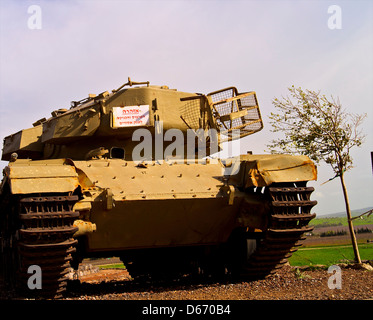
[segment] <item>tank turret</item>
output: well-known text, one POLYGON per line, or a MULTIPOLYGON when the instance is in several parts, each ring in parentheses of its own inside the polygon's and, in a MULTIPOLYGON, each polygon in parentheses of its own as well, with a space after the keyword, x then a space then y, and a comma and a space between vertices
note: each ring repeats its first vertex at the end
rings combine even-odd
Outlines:
MULTIPOLYGON (((239 93, 235 87, 228 88, 207 94, 208 95, 183 92, 163 86, 152 86, 147 82, 132 82, 129 78, 127 83, 110 93, 106 91, 96 95, 91 93, 87 98, 77 101, 71 101, 71 109, 59 109, 52 112, 52 117, 40 119, 33 124, 33 128, 26 129, 5 138, 2 159, 9 161, 12 153, 17 153, 19 158, 40 159, 53 159, 67 157, 73 159, 85 159, 96 156, 97 151, 100 157, 132 159, 132 151, 136 144, 132 139, 135 131, 140 128, 146 128, 152 135, 152 140, 156 140, 156 135, 171 129, 176 130, 183 134, 183 139, 174 143, 174 148, 179 144, 185 145, 190 138, 198 132, 210 132, 208 144, 214 142, 214 150, 218 150, 221 142, 240 138, 261 130, 263 126, 255 92, 239 93), (106 154, 101 154, 103 150, 107 150, 106 154)), ((161 153, 152 151, 152 159, 158 158, 161 153)), ((162 147, 163 152, 172 141, 165 142, 162 147)))

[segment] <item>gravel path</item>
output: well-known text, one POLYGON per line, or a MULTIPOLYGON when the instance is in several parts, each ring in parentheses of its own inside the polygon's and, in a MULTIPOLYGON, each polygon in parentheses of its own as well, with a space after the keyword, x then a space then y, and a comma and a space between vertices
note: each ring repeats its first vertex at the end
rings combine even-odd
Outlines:
MULTIPOLYGON (((341 288, 329 289, 328 280, 335 275, 324 269, 310 270, 297 268, 285 265, 281 270, 265 279, 250 281, 206 281, 202 282, 192 281, 187 277, 169 281, 133 280, 125 269, 104 269, 81 276, 79 280, 69 281, 68 290, 63 300, 360 300, 373 299, 373 271, 362 269, 353 268, 349 266, 341 266, 341 288)), ((0 300, 20 299, 5 292, 0 283, 0 300)))
POLYGON ((66 300, 178 300, 331 300, 358 300, 373 299, 373 271, 348 267, 341 267, 341 289, 329 289, 328 280, 333 274, 324 269, 312 270, 301 270, 290 266, 286 266, 276 274, 265 279, 253 281, 229 282, 192 283, 188 278, 165 282, 135 281, 131 280, 126 270, 116 269, 101 270, 97 273, 84 276, 70 287, 66 300))

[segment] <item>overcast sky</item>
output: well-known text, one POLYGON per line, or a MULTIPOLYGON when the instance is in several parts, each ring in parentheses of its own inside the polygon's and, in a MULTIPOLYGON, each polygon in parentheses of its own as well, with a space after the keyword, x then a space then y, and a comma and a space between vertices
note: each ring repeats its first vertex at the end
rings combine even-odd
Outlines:
MULTIPOLYGON (((265 127, 261 132, 243 139, 240 144, 242 152, 264 153, 272 137, 268 116, 274 109, 271 99, 287 95, 287 88, 293 85, 339 97, 347 112, 368 113, 362 129, 367 136, 363 147, 351 150, 355 168, 345 174, 352 210, 373 206, 373 177, 370 153, 373 149, 373 1, 212 1, 126 1, 122 0, 57 1, 14 1, 0 0, 0 138, 32 126, 33 122, 44 117, 48 118, 53 110, 70 107, 70 101, 85 98, 89 94, 115 89, 126 82, 129 75, 133 81, 148 81, 157 85, 166 85, 181 91, 206 93, 230 86, 236 86, 239 91, 256 91, 265 127), (38 5, 41 11, 41 21, 35 21, 35 11, 28 12, 31 5, 38 5), (333 5, 337 5, 341 12, 329 9, 333 5)), ((312 184, 316 189, 312 197, 319 202, 314 211, 321 215, 345 210, 339 179, 320 185, 335 175, 327 165, 319 165, 319 180, 312 184)), ((2 161, 1 168, 7 164, 2 161)))

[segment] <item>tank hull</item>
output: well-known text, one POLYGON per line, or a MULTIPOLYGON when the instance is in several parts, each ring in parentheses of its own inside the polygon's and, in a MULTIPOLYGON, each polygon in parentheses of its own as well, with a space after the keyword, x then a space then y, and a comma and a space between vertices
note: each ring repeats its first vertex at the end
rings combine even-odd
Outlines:
POLYGON ((233 202, 229 203, 228 189, 223 180, 224 166, 219 160, 198 163, 185 160, 180 162, 140 164, 130 161, 74 161, 74 165, 80 170, 86 184, 81 203, 88 202, 92 203, 89 214, 90 221, 97 225, 97 230, 87 236, 87 251, 103 251, 174 246, 187 246, 224 243, 237 223, 237 218, 243 195, 235 197, 233 202), (108 201, 108 189, 111 196, 108 201))
POLYGON ((46 193, 71 194, 78 194, 79 198, 73 209, 81 213, 79 218, 95 225, 95 229, 78 234, 86 236, 86 252, 128 250, 129 249, 217 244, 226 242, 233 229, 239 226, 265 229, 263 218, 270 212, 261 198, 255 198, 244 189, 269 186, 273 183, 286 182, 293 182, 297 175, 297 182, 315 179, 316 173, 315 168, 307 157, 293 157, 289 166, 288 156, 247 156, 239 157, 239 166, 234 175, 226 176, 227 170, 233 168, 217 159, 205 160, 186 160, 170 162, 160 161, 145 163, 115 159, 106 159, 83 161, 74 161, 69 159, 32 161, 28 160, 18 160, 12 163, 5 169, 7 181, 13 194, 34 195, 46 193), (243 201, 251 209, 243 214, 242 206, 243 201))
POLYGON ((92 206, 91 221, 97 225, 97 231, 88 235, 87 251, 115 251, 133 249, 168 247, 217 244, 226 242, 236 223, 236 218, 238 213, 239 201, 233 206, 228 206, 225 199, 203 199, 196 200, 179 199, 170 204, 163 200, 136 200, 117 202, 115 208, 109 212, 102 212, 100 203, 92 206))

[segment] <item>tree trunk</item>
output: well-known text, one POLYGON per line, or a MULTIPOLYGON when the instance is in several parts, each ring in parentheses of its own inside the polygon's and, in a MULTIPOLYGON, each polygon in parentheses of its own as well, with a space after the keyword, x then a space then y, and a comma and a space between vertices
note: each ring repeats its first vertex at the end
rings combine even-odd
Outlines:
POLYGON ((353 228, 353 224, 351 218, 351 214, 348 196, 347 190, 344 179, 344 173, 342 172, 340 176, 345 202, 346 209, 348 221, 349 230, 350 234, 355 258, 355 262, 360 263, 361 263, 361 261, 358 247, 355 233, 353 228))

